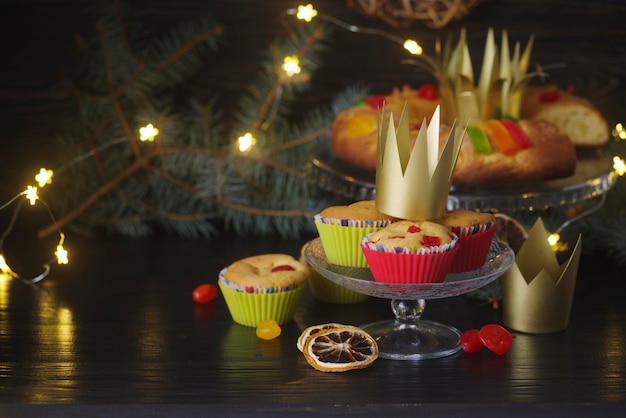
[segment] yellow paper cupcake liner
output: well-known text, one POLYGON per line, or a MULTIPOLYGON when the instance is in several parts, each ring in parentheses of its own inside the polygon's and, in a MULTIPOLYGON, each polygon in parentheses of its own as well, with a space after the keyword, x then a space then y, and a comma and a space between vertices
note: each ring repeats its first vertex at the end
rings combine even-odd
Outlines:
POLYGON ((344 266, 357 267, 368 267, 367 261, 360 246, 360 243, 364 236, 370 233, 378 231, 382 227, 354 227, 334 225, 315 221, 316 226, 322 242, 327 259, 330 263, 344 266))
POLYGON ((229 288, 220 281, 218 283, 231 315, 234 321, 238 324, 251 327, 255 327, 264 320, 272 319, 281 325, 291 321, 303 294, 306 284, 301 285, 291 291, 264 294, 239 292, 229 288))

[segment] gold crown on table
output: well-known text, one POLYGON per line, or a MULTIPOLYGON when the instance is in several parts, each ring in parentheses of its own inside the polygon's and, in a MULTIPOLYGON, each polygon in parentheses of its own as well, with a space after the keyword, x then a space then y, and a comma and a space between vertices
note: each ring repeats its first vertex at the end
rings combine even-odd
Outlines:
POLYGON ((428 126, 425 118, 422 124, 427 129, 420 129, 412 149, 411 144, 407 105, 404 105, 396 131, 393 114, 386 117, 384 107, 380 114, 376 179, 376 208, 381 212, 398 218, 410 220, 428 220, 440 218, 445 210, 454 170, 462 142, 462 132, 453 125, 440 153, 440 108, 436 108, 428 126))
POLYGON ((507 272, 501 278, 503 300, 503 321, 506 326, 515 330, 530 333, 543 334, 556 332, 564 330, 568 326, 570 317, 572 301, 576 282, 582 245, 582 235, 578 237, 574 250, 568 259, 560 265, 553 250, 548 241, 548 233, 545 228, 542 219, 538 218, 517 254, 515 262, 507 272))
POLYGON ((467 42, 466 29, 461 30, 459 41, 453 49, 446 47, 443 56, 439 56, 439 68, 434 75, 438 79, 442 101, 442 112, 447 123, 462 116, 469 119, 471 124, 492 118, 499 118, 505 115, 519 117, 523 92, 529 78, 542 72, 527 73, 534 39, 532 34, 522 53, 520 42, 516 43, 511 56, 507 31, 503 29, 499 53, 495 38, 493 28, 489 28, 486 38, 480 75, 477 84, 474 77, 473 66, 467 42))

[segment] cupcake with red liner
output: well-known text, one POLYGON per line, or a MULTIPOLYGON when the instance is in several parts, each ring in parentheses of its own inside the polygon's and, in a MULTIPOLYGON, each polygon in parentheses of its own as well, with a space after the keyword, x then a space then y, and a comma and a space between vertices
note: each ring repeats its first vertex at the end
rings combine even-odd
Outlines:
POLYGON ((380 212, 376 208, 374 199, 373 200, 359 201, 349 205, 343 205, 328 207, 314 217, 314 221, 322 242, 327 259, 330 263, 350 267, 367 267, 367 262, 360 247, 361 240, 365 235, 377 231, 398 219, 380 212))
POLYGON ((459 249, 457 236, 442 225, 428 221, 398 221, 376 232, 366 235, 362 241, 361 246, 375 281, 393 283, 411 284, 420 283, 438 283, 443 282, 459 249))
POLYGON ((482 267, 486 260, 496 229, 496 219, 493 214, 468 210, 447 211, 442 218, 434 221, 444 226, 457 235, 459 240, 459 252, 455 258, 450 271, 452 273, 457 273, 470 271, 482 267))
POLYGON ((288 254, 264 254, 249 257, 236 261, 220 272, 218 283, 229 310, 234 321, 241 325, 255 327, 264 320, 272 319, 281 325, 292 320, 296 309, 304 292, 309 276, 309 270, 306 266, 288 254))

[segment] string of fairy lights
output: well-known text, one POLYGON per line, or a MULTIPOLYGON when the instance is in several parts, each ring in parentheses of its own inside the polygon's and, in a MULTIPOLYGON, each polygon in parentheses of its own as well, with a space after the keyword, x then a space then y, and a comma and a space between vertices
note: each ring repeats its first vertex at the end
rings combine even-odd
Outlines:
MULTIPOLYGON (((69 260, 68 251, 64 248, 65 236, 46 202, 39 197, 39 190, 51 184, 55 173, 52 169, 41 168, 34 178, 36 186, 28 185, 26 189, 13 197, 0 207, 1 212, 16 203, 16 207, 7 227, 0 237, 0 280, 7 278, 19 279, 27 283, 37 283, 48 275, 51 263, 55 260, 59 265, 68 264, 69 260), (42 273, 32 278, 24 278, 14 271, 9 265, 4 255, 4 242, 6 238, 12 231, 25 200, 32 206, 39 204, 44 206, 58 231, 59 239, 54 252, 54 257, 50 263, 44 264, 42 273)), ((412 55, 422 56, 423 50, 417 41, 410 39, 403 39, 381 30, 360 27, 346 23, 332 16, 319 13, 312 4, 308 4, 284 11, 286 16, 294 16, 297 20, 308 23, 315 19, 321 19, 349 32, 380 36, 400 45, 412 55)), ((296 76, 302 72, 298 56, 285 56, 280 67, 287 78, 296 76)), ((237 137, 236 146, 240 153, 249 152, 256 144, 255 132, 251 131, 237 137)), ((159 133, 159 129, 151 123, 138 128, 138 139, 143 142, 152 142, 159 133)), ((613 159, 614 175, 623 176, 626 172, 626 162, 616 155, 613 159)), ((68 166, 89 157, 101 151, 104 147, 89 151, 58 169, 57 173, 61 172, 68 166)), ((620 123, 615 126, 612 136, 617 140, 626 141, 626 128, 620 123)), ((552 234, 549 239, 553 246, 557 245, 559 239, 558 234, 552 234)), ((122 140, 110 142, 107 147, 122 140)))

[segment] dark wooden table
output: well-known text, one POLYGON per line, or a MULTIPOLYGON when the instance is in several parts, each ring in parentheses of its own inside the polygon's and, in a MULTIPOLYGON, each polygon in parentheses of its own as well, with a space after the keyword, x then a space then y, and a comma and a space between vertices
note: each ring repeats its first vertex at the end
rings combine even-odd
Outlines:
MULTIPOLYGON (((207 305, 195 305, 190 293, 198 283, 216 283, 219 270, 240 257, 269 252, 284 252, 296 256, 309 237, 289 240, 276 237, 241 237, 225 232, 212 240, 186 240, 163 235, 144 240, 115 237, 83 237, 68 233, 67 244, 73 259, 68 266, 56 266, 39 285, 30 286, 16 280, 0 282, 0 415, 4 417, 45 416, 96 417, 248 415, 473 416, 623 416, 626 409, 626 287, 624 269, 612 260, 586 253, 581 261, 570 327, 565 332, 541 336, 516 333, 512 349, 501 357, 484 350, 475 354, 460 353, 441 359, 411 362, 380 359, 367 369, 339 374, 323 374, 310 368, 294 344, 304 327, 329 321, 359 325, 392 317, 388 300, 374 298, 357 305, 333 305, 315 300, 308 290, 294 318, 275 341, 257 340, 253 330, 233 323, 222 297, 207 305)), ((14 194, 41 163, 52 158, 49 153, 72 94, 66 83, 74 65, 73 34, 90 26, 83 13, 83 2, 43 0, 28 2, 9 1, 2 15, 4 69, 0 87, 0 102, 5 128, 1 134, 0 189, 3 198, 14 194)), ((536 36, 534 59, 543 63, 568 63, 558 74, 559 85, 574 85, 577 92, 593 100, 611 123, 625 121, 626 38, 624 2, 491 0, 483 3, 464 20, 437 33, 419 26, 412 28, 427 40, 465 26, 482 41, 486 27, 507 28, 510 36, 524 42, 532 31, 536 36)), ((210 11, 228 26, 241 22, 231 41, 253 56, 272 39, 278 26, 278 12, 296 4, 289 1, 265 2, 138 2, 153 11, 155 19, 178 19, 210 11)), ((302 106, 327 102, 336 90, 358 80, 385 91, 410 76, 392 60, 369 60, 367 66, 353 66, 362 56, 363 39, 339 30, 331 55, 302 106)), ((501 321, 501 312, 475 299, 462 296, 428 302, 425 316, 463 330, 501 321)), ((220 88, 236 94, 244 90, 254 68, 244 67, 226 74, 220 66, 208 66, 203 75, 191 81, 190 92, 220 88)), ((395 31, 346 8, 344 2, 325 0, 315 6, 352 23, 395 31)), ((33 243, 26 239, 15 242, 27 264, 33 243)), ((231 59, 241 51, 226 50, 220 59, 231 59)), ((393 33, 412 33, 407 28, 393 33)))

